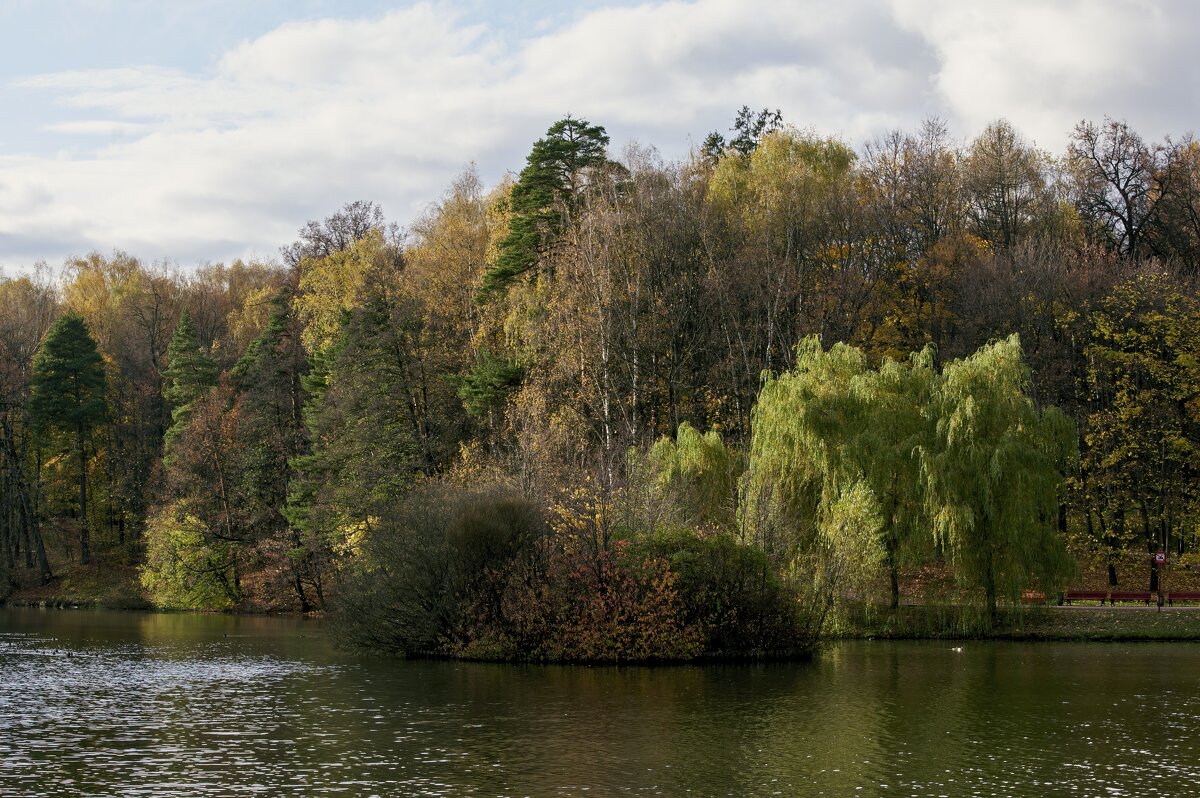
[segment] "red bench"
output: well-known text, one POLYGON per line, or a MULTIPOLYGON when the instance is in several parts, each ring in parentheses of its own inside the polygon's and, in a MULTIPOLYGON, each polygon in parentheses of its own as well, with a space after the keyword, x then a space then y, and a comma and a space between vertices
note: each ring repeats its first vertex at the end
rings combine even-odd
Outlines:
POLYGON ((1119 601, 1140 602, 1150 604, 1155 595, 1147 591, 1111 591, 1109 595, 1110 604, 1114 604, 1119 601))
POLYGON ((1068 590, 1063 595, 1065 603, 1069 605, 1072 601, 1097 600, 1103 605, 1109 597, 1108 591, 1080 590, 1068 590))
POLYGON ((1167 594, 1167 599, 1168 603, 1173 605, 1174 601, 1189 602, 1200 602, 1200 592, 1190 591, 1172 591, 1167 594))

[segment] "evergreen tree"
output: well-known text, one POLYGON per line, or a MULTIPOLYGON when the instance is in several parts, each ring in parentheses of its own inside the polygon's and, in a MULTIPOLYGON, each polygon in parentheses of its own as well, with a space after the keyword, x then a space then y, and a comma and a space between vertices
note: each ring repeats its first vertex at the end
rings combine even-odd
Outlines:
POLYGON ((304 382, 309 366, 301 340, 301 328, 290 291, 285 290, 274 298, 266 330, 254 341, 231 371, 232 385, 237 393, 236 404, 239 411, 239 434, 243 455, 242 470, 239 476, 242 492, 247 501, 248 526, 259 540, 285 549, 289 553, 290 582, 303 612, 313 609, 305 585, 316 582, 311 555, 303 546, 299 532, 287 520, 284 511, 294 475, 293 460, 308 451, 307 431, 304 424, 303 411, 305 400, 304 382))
POLYGON ((168 364, 163 373, 163 396, 171 407, 171 425, 164 438, 164 448, 168 449, 186 426, 191 417, 194 402, 217 383, 218 371, 215 361, 205 352, 199 343, 189 312, 185 309, 175 330, 168 348, 168 364))
POLYGON ((374 272, 362 305, 348 312, 338 341, 319 355, 304 383, 309 395, 304 414, 311 446, 310 453, 292 460, 296 472, 285 512, 293 527, 303 533, 304 545, 316 561, 329 557, 370 529, 421 475, 429 477, 459 452, 461 413, 447 373, 449 364, 441 359, 426 321, 422 303, 398 290, 388 274, 374 272))
POLYGON ((80 562, 85 565, 90 562, 90 546, 87 509, 87 473, 88 457, 87 445, 91 432, 106 418, 104 362, 81 316, 69 312, 51 326, 33 362, 29 416, 36 430, 43 435, 57 433, 72 441, 78 465, 80 562))
POLYGON ((479 297, 483 299, 504 288, 515 278, 535 269, 543 255, 561 233, 565 221, 563 212, 571 210, 587 185, 590 172, 609 164, 606 154, 609 138, 602 126, 595 126, 569 116, 550 126, 545 137, 535 142, 510 196, 510 224, 508 233, 500 243, 498 257, 485 274, 479 297))

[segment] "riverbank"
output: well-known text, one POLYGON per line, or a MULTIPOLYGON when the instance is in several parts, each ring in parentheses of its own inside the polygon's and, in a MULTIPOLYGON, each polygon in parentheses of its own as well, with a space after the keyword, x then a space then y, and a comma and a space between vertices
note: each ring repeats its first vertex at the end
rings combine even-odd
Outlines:
POLYGON ((904 605, 894 610, 876 607, 852 607, 835 620, 828 631, 828 636, 837 639, 881 639, 900 640, 947 639, 1120 642, 1137 641, 1200 641, 1200 606, 1158 608, 1133 605, 1112 607, 1090 606, 1040 606, 1002 609, 996 623, 990 624, 980 608, 948 605, 904 605))
POLYGON ((99 557, 88 565, 53 563, 54 578, 45 584, 38 584, 33 578, 33 572, 17 571, 19 581, 14 591, 0 603, 8 606, 85 608, 119 610, 152 610, 157 609, 146 595, 139 581, 137 567, 107 558, 99 557))
MULTIPOLYGON (((50 552, 50 562, 53 578, 45 584, 38 583, 35 571, 21 567, 14 569, 16 584, 7 597, 0 591, 0 606, 82 608, 112 610, 166 611, 170 609, 157 605, 141 582, 139 566, 129 563, 129 556, 118 549, 93 553, 92 563, 81 565, 73 559, 73 553, 50 552)), ((260 597, 287 596, 287 592, 273 584, 263 585, 271 580, 280 581, 278 576, 260 569, 246 574, 243 583, 247 597, 240 605, 228 609, 234 614, 302 614, 296 602, 264 601, 260 597)))
MULTIPOLYGON (((906 602, 894 611, 887 607, 859 605, 844 608, 830 619, 823 636, 829 640, 846 639, 917 640, 927 639, 1057 641, 1200 641, 1200 606, 1162 608, 1129 605, 1106 607, 1084 605, 1068 606, 1029 606, 1002 609, 997 623, 990 625, 980 607, 943 601, 906 602)), ((19 585, 0 605, 154 611, 162 610, 151 601, 139 581, 137 567, 101 555, 89 566, 56 562, 56 577, 46 585, 27 582, 19 585)), ((287 613, 287 608, 246 606, 235 609, 233 614, 287 613)), ((715 661, 729 661, 729 657, 717 657, 715 661)))

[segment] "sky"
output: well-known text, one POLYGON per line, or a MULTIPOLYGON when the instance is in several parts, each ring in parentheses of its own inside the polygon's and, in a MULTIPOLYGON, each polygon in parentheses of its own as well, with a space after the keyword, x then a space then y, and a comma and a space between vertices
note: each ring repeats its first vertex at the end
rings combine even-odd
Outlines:
POLYGON ((787 122, 860 146, 871 138, 939 115, 964 143, 997 118, 1006 118, 1033 143, 1059 154, 1080 119, 1123 118, 1150 141, 1195 131, 1200 98, 1200 61, 1191 52, 1200 29, 1200 3, 1183 0, 671 0, 666 2, 454 0, 412 3, 358 0, 0 0, 0 274, 14 277, 42 261, 55 268, 72 256, 123 250, 149 263, 167 262, 186 268, 209 262, 275 258, 307 219, 322 219, 352 200, 373 200, 402 227, 420 216, 472 162, 489 186, 522 167, 531 144, 566 113, 606 127, 616 156, 629 143, 653 145, 666 160, 681 159, 712 130, 726 130, 740 106, 780 109, 787 122))

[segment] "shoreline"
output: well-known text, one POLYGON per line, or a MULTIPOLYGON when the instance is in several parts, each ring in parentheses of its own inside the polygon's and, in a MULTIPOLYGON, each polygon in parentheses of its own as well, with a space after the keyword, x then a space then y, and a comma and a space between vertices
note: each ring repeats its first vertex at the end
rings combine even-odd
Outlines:
POLYGON ((839 639, 922 640, 987 640, 1033 642, 1200 642, 1200 606, 1163 607, 1125 606, 1038 606, 1002 609, 995 623, 990 625, 979 608, 948 605, 903 605, 895 611, 885 608, 858 608, 836 621, 826 638, 839 639))
MULTIPOLYGON (((909 604, 896 609, 861 607, 835 620, 819 640, 822 645, 844 640, 916 641, 920 640, 1038 642, 1200 642, 1200 605, 1164 608, 1136 606, 1103 607, 1095 606, 1043 606, 1003 609, 996 625, 986 628, 978 608, 957 605, 909 604)), ((0 608, 109 611, 173 614, 189 613, 243 617, 269 616, 303 618, 323 618, 326 613, 271 609, 239 609, 212 611, 158 607, 147 601, 106 602, 61 598, 37 599, 12 596, 0 601, 0 608)), ((596 660, 578 664, 630 664, 649 665, 800 661, 812 658, 812 652, 793 651, 787 652, 755 652, 704 655, 677 663, 654 660, 638 662, 596 660)), ((531 661, 519 658, 501 659, 425 654, 407 658, 465 661, 523 663, 531 661)))

